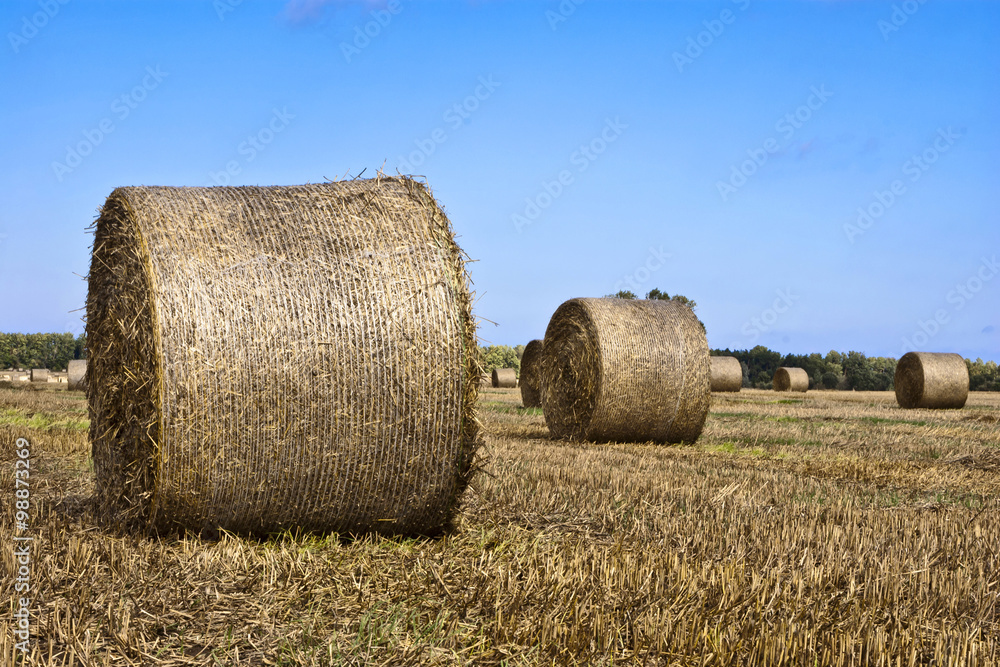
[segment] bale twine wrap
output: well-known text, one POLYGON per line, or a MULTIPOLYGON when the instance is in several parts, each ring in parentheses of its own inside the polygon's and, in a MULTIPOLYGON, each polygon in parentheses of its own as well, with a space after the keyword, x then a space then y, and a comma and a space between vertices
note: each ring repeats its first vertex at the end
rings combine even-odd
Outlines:
POLYGON ((380 178, 290 187, 120 188, 111 193, 97 221, 88 297, 89 402, 97 497, 111 520, 156 529, 226 530, 259 534, 295 527, 319 531, 433 534, 447 525, 466 486, 479 438, 475 409, 481 366, 463 254, 454 240, 449 221, 426 188, 411 178, 380 178))
POLYGON ((962 409, 967 401, 969 391, 969 378, 968 369, 964 359, 959 354, 945 353, 908 352, 897 363, 894 382, 897 401, 901 408, 962 409))
POLYGON ((492 372, 492 388, 515 388, 517 385, 517 377, 515 369, 511 368, 504 368, 500 369, 494 369, 492 372))
POLYGON ((71 360, 68 365, 68 390, 86 390, 86 372, 87 364, 86 360, 71 360))
POLYGON ((739 392, 742 386, 743 374, 741 365, 738 359, 734 357, 712 356, 710 360, 711 376, 711 392, 739 392))
POLYGON ((804 369, 791 367, 779 367, 776 371, 773 378, 773 390, 777 392, 793 391, 798 392, 807 392, 809 385, 809 378, 807 373, 804 369))
POLYGON ((50 377, 50 373, 48 369, 31 369, 30 374, 30 382, 48 382, 50 377))
POLYGON ((566 301, 554 313, 546 329, 541 367, 542 377, 541 390, 544 415, 551 433, 558 438, 604 441, 694 442, 701 433, 711 400, 709 353, 705 333, 689 307, 670 301, 605 298, 582 298, 566 301))
POLYGON ((521 393, 523 407, 528 408, 541 407, 540 380, 541 379, 539 366, 543 348, 543 340, 536 339, 529 342, 524 349, 521 360, 519 385, 521 393))

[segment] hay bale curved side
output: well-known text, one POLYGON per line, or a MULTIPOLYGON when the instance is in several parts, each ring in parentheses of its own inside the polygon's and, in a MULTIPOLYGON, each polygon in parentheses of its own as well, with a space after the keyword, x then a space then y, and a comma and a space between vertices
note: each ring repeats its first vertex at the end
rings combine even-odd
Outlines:
POLYGON ((898 361, 895 373, 895 393, 899 406, 905 408, 957 409, 963 408, 967 400, 969 392, 969 378, 967 365, 961 355, 949 353, 908 352, 898 361))
POLYGON ((86 378, 87 360, 69 360, 67 375, 68 377, 68 390, 86 390, 86 378))
POLYGON ((541 395, 546 424, 555 437, 585 440, 618 441, 694 442, 702 431, 710 403, 710 365, 706 335, 689 307, 671 301, 582 298, 566 301, 554 313, 546 329, 541 367, 542 376, 541 395))
POLYGON ((739 392, 742 387, 743 374, 741 365, 738 359, 734 357, 711 356, 710 360, 711 368, 711 392, 739 392))
POLYGON ((30 370, 30 382, 48 382, 50 375, 50 371, 47 369, 40 369, 36 368, 30 370))
POLYGON ((89 407, 97 496, 111 521, 160 529, 226 530, 260 534, 292 527, 323 531, 434 534, 448 524, 465 487, 479 439, 475 408, 481 364, 463 258, 448 221, 427 189, 408 178, 382 178, 292 187, 186 188, 132 187, 114 190, 97 220, 88 298, 89 407))
POLYGON ((519 388, 520 386, 523 407, 528 408, 541 407, 540 383, 541 379, 539 366, 543 349, 543 341, 538 338, 529 342, 525 347, 521 359, 519 388))
POLYGON ((809 385, 809 378, 807 373, 804 369, 792 367, 779 367, 774 374, 772 386, 774 391, 779 392, 791 391, 800 392, 807 392, 809 385))
POLYGON ((517 385, 517 375, 515 369, 511 368, 493 369, 491 382, 493 388, 515 388, 517 385))

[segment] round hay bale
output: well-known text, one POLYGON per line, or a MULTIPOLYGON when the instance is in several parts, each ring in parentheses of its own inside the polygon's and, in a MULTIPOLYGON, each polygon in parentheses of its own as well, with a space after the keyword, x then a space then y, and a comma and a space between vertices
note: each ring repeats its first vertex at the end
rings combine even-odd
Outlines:
POLYGON ((695 442, 702 430, 710 405, 710 367, 706 335, 690 308, 674 301, 579 298, 567 301, 557 309, 546 328, 541 368, 541 396, 546 423, 555 437, 583 440, 616 441, 695 442))
POLYGON ((483 373, 480 377, 480 382, 481 388, 487 388, 492 387, 492 380, 491 375, 483 373))
POLYGON ((959 354, 947 353, 909 352, 898 361, 895 373, 895 393, 899 406, 903 408, 958 409, 965 407, 969 392, 969 378, 968 369, 964 359, 959 354))
POLYGON ((776 371, 773 378, 773 390, 777 392, 793 391, 798 392, 807 392, 809 385, 809 378, 807 373, 804 369, 788 367, 779 367, 776 371))
POLYGON ((290 528, 347 533, 436 534, 448 524, 466 485, 479 439, 475 408, 481 368, 464 259, 447 219, 427 189, 415 180, 380 176, 376 179, 284 187, 126 187, 112 191, 96 224, 87 308, 88 378, 96 497, 110 521, 160 530, 186 529, 264 534, 290 528))
POLYGON ((31 369, 30 374, 30 382, 48 382, 50 377, 50 373, 48 369, 31 369))
POLYGON ((517 378, 515 369, 511 368, 503 368, 501 369, 494 369, 492 372, 492 379, 491 383, 493 388, 515 388, 517 385, 517 378))
POLYGON ((87 360, 70 360, 68 366, 68 390, 86 390, 86 378, 87 360))
POLYGON ((536 339, 529 342, 524 349, 521 360, 519 385, 521 393, 523 407, 528 408, 541 407, 540 382, 541 378, 539 366, 543 348, 543 340, 536 339))
POLYGON ((711 376, 711 392, 739 392, 742 386, 743 374, 741 365, 738 359, 734 357, 711 356, 710 360, 711 376))

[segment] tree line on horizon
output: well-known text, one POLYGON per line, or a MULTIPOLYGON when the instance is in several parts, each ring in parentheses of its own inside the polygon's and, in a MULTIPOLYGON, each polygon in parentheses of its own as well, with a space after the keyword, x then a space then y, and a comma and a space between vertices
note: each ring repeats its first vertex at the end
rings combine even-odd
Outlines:
POLYGON ((46 368, 52 371, 66 371, 70 360, 86 359, 86 334, 81 334, 75 337, 72 333, 36 333, 32 334, 14 333, 0 333, 0 368, 28 369, 37 368, 46 368))
MULTIPOLYGON (((771 389, 774 374, 779 367, 796 367, 804 369, 810 377, 809 389, 830 389, 868 391, 889 391, 894 389, 894 375, 898 359, 890 357, 869 357, 858 351, 843 353, 832 350, 825 355, 814 353, 805 355, 781 353, 760 345, 748 350, 710 349, 711 356, 731 356, 739 359, 743 372, 743 388, 771 389)), ((1000 391, 1000 366, 994 361, 973 360, 966 359, 971 391, 1000 391)), ((492 345, 482 347, 485 373, 490 373, 497 368, 514 368, 519 374, 520 358, 525 346, 492 345)))
MULTIPOLYGON (((806 355, 787 354, 783 355, 764 346, 759 345, 749 350, 712 349, 710 354, 714 356, 732 356, 739 360, 743 369, 743 386, 747 388, 771 388, 774 372, 780 367, 796 367, 804 369, 810 377, 810 389, 833 389, 867 391, 886 391, 894 389, 894 374, 898 359, 891 357, 869 357, 857 351, 843 353, 832 350, 825 355, 814 353, 806 355)), ((986 361, 978 358, 974 361, 965 359, 969 374, 971 391, 1000 391, 1000 367, 995 361, 986 361)))
MULTIPOLYGON (((814 353, 806 355, 784 354, 760 345, 748 350, 711 349, 712 356, 733 356, 740 361, 743 371, 743 386, 747 388, 771 388, 774 372, 781 366, 803 368, 810 377, 810 389, 827 389, 887 391, 894 388, 893 381, 897 359, 890 357, 869 357, 857 351, 839 352, 832 350, 825 355, 814 353)), ((53 371, 66 371, 69 360, 86 359, 86 333, 75 336, 71 333, 0 333, 0 368, 47 368, 53 371)), ((1000 391, 1000 367, 995 361, 967 360, 971 391, 1000 391)), ((519 373, 521 355, 525 346, 492 345, 482 347, 484 368, 488 374, 495 368, 513 368, 519 373)))

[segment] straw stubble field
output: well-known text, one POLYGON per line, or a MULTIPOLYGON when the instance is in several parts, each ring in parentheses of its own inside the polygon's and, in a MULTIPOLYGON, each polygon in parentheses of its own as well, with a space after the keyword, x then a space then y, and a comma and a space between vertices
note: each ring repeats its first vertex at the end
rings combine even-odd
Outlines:
MULTIPOLYGON (((812 392, 792 398, 765 390, 715 395, 702 437, 689 447, 556 442, 550 438, 539 409, 522 409, 517 389, 484 389, 479 402, 487 443, 454 530, 439 539, 289 535, 253 541, 225 534, 217 542, 188 537, 160 540, 107 533, 91 518, 92 475, 82 393, 0 389, 3 480, 2 533, 10 535, 14 524, 14 439, 25 436, 32 444, 32 652, 25 665, 382 664, 984 665, 1000 662, 1000 518, 1000 395, 973 393, 964 411, 900 410, 891 393, 812 392)), ((12 548, 2 549, 7 619, 14 611, 12 548)), ((4 665, 15 655, 10 631, 2 633, 4 665)))

